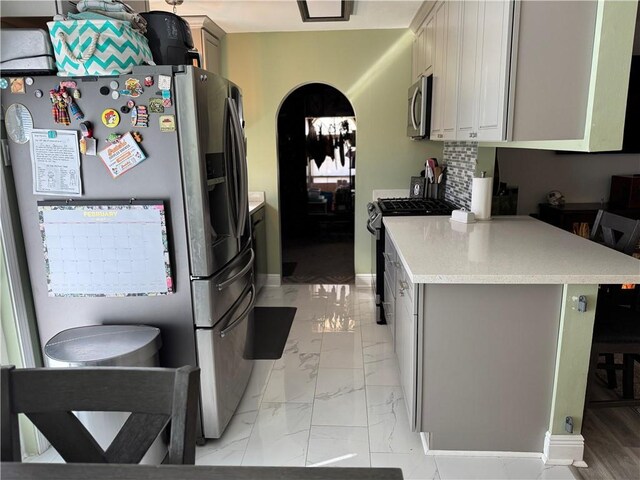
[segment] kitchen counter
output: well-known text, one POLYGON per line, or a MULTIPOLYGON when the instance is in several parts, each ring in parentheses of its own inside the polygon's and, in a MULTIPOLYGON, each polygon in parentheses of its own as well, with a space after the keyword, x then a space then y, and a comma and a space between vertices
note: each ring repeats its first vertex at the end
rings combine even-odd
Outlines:
POLYGON ((520 216, 496 217, 489 221, 466 224, 455 222, 444 216, 384 217, 384 222, 389 241, 384 244, 387 263, 396 273, 385 277, 386 319, 394 339, 404 397, 412 429, 426 433, 430 450, 494 452, 499 456, 507 452, 538 454, 553 464, 569 464, 582 461, 584 438, 580 435, 598 290, 598 284, 640 283, 640 261, 631 257, 532 218, 520 216), (567 416, 573 419, 572 434, 564 428, 567 416))
POLYGON ((386 229, 397 248, 399 257, 413 283, 470 284, 605 284, 640 283, 640 261, 611 249, 526 216, 514 216, 496 217, 489 221, 466 224, 451 221, 449 217, 437 216, 421 217, 385 217, 384 222, 386 229))
POLYGON ((252 214, 261 207, 265 204, 265 192, 249 192, 249 214, 252 214))

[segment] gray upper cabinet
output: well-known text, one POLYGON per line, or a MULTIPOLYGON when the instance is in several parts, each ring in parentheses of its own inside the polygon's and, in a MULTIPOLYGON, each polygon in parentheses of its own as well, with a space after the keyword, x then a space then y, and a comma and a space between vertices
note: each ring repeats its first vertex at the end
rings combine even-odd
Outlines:
POLYGON ((221 69, 220 56, 220 44, 221 40, 226 33, 207 16, 186 15, 182 17, 189 23, 192 33, 195 48, 200 52, 202 68, 214 73, 219 74, 221 69))

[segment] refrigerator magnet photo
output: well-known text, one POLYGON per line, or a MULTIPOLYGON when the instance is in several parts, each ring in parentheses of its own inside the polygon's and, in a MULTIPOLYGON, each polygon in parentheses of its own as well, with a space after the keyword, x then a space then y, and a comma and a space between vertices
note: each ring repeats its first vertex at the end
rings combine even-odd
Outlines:
POLYGON ((24 78, 22 77, 12 77, 14 78, 10 78, 10 87, 11 93, 16 94, 26 94, 24 78))
POLYGON ((169 115, 161 115, 159 118, 160 132, 172 132, 176 131, 175 116, 171 114, 169 115))

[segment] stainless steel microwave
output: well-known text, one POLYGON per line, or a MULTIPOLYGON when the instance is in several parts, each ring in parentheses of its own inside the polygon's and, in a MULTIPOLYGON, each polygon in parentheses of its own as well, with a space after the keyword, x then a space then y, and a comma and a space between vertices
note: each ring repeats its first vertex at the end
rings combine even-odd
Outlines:
POLYGON ((422 138, 429 138, 431 118, 432 90, 432 75, 423 77, 409 88, 408 95, 408 112, 407 135, 415 139, 422 138))

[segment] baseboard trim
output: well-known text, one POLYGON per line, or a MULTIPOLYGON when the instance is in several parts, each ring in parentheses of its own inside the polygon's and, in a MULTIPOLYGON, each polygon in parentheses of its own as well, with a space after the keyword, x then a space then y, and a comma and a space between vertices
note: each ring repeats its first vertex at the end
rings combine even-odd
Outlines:
POLYGON ((356 287, 372 287, 375 276, 372 274, 356 274, 355 279, 356 287))
POLYGON ((579 467, 587 467, 583 459, 584 449, 584 437, 581 435, 553 435, 548 431, 546 431, 542 459, 546 465, 573 465, 579 467))
POLYGON ((267 274, 266 277, 265 283, 264 287, 280 287, 281 285, 281 275, 279 274, 267 274))
POLYGON ((530 458, 541 458, 543 454, 539 452, 520 452, 498 451, 466 451, 444 450, 430 450, 432 449, 426 451, 426 455, 435 456, 464 456, 487 457, 507 457, 530 458))

